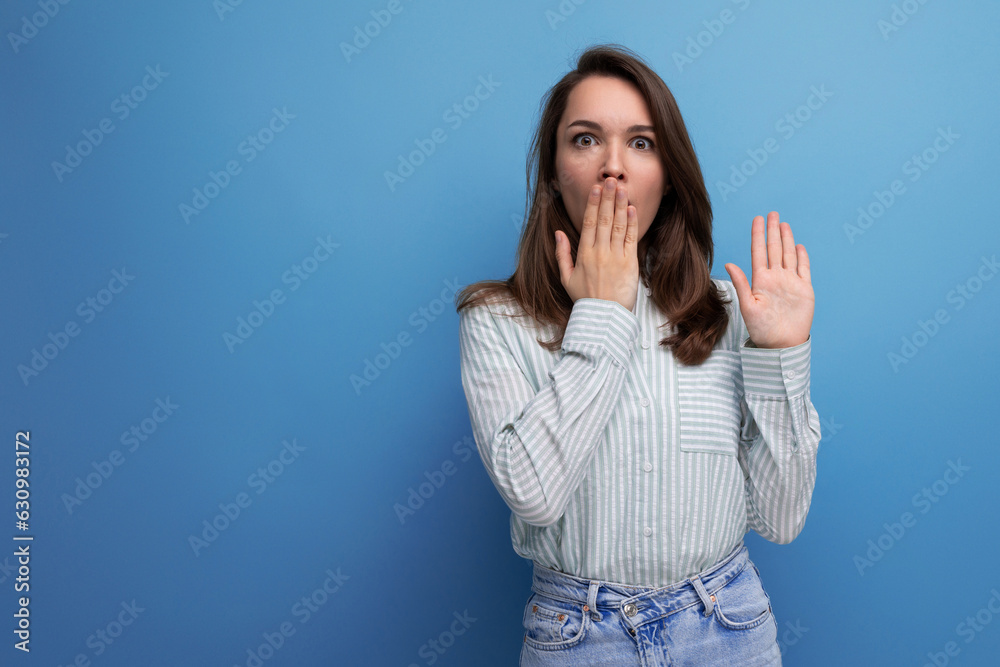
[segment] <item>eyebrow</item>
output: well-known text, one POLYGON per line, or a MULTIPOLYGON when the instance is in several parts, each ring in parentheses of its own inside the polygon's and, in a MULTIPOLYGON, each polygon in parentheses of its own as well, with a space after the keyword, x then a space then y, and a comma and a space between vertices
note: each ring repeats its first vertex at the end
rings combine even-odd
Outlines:
MULTIPOLYGON (((603 129, 598 123, 587 120, 577 120, 567 126, 567 130, 572 127, 578 125, 599 131, 603 131, 603 129)), ((648 125, 633 125, 626 130, 626 133, 643 132, 655 132, 655 128, 648 125)))

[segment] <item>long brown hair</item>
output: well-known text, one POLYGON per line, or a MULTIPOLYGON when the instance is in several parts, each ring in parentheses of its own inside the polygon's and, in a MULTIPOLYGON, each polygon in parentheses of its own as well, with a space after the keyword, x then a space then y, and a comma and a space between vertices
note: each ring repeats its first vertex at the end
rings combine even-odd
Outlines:
POLYGON ((675 331, 661 340, 659 345, 671 348, 678 361, 690 365, 702 364, 728 326, 727 298, 711 281, 710 270, 713 261, 712 216, 710 201, 697 158, 672 93, 660 77, 634 52, 619 44, 592 45, 580 55, 577 66, 552 87, 542 99, 540 124, 535 131, 526 170, 527 185, 526 222, 520 237, 515 270, 507 280, 483 280, 464 287, 455 298, 457 311, 496 299, 516 301, 525 315, 542 325, 556 325, 556 338, 538 342, 551 352, 560 348, 573 303, 562 285, 555 250, 554 230, 562 230, 569 240, 575 265, 579 235, 554 187, 557 126, 565 110, 570 93, 579 82, 591 75, 611 76, 634 84, 646 101, 655 129, 657 149, 665 170, 665 193, 653 222, 637 246, 641 281, 651 289, 650 299, 666 316, 675 331))

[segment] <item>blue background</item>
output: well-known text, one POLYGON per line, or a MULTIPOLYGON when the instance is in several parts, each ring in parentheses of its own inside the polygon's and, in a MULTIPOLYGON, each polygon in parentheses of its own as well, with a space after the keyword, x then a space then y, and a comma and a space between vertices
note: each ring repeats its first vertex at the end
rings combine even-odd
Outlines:
POLYGON ((745 538, 773 602, 786 665, 897 665, 994 664, 1000 649, 1000 622, 987 605, 1000 586, 996 425, 1000 283, 983 263, 1000 251, 996 211, 1000 6, 992 2, 584 2, 434 3, 374 3, 244 2, 223 12, 209 0, 164 3, 13 1, 0 8, 2 90, 0 208, 0 278, 3 322, 0 349, 0 508, 8 509, 0 558, 0 609, 6 619, 2 664, 69 665, 81 654, 94 665, 251 665, 267 634, 294 628, 264 665, 429 665, 512 665, 520 652, 531 565, 512 552, 507 510, 476 454, 459 373, 458 322, 449 286, 511 274, 525 200, 524 164, 542 96, 592 43, 619 42, 642 54, 672 88, 690 132, 714 205, 717 278, 732 261, 749 273, 750 220, 776 209, 809 251, 816 297, 811 392, 824 427, 811 512, 803 533, 787 547, 745 538), (14 438, 31 431, 31 653, 14 650, 14 438), (385 179, 438 128, 447 138, 391 188, 385 179), (53 168, 103 120, 114 126, 71 171, 53 168), (275 289, 284 300, 243 341, 225 341, 275 289), (214 174, 225 183, 196 215, 182 216, 214 174), (442 482, 411 515, 397 513, 429 478, 442 482), (779 148, 761 165, 743 164, 771 137, 779 148), (145 422, 146 440, 130 452, 121 435, 145 422), (212 521, 223 528, 200 548, 191 544, 212 521), (143 610, 123 629, 116 621, 132 601, 143 610), (60 348, 50 341, 70 322, 80 327, 60 348), (731 192, 720 187, 737 169, 751 174, 731 192), (231 521, 222 512, 241 495, 249 504, 231 521), (823 86, 832 95, 815 109, 803 105, 823 86), (481 77, 496 83, 484 100, 473 98, 481 77), (158 424, 157 398, 178 406, 158 424), (296 285, 289 272, 297 264, 314 270, 296 285), (467 619, 461 635, 447 636, 456 614, 467 619), (106 301, 100 312, 77 308, 89 298, 106 301), (860 207, 878 214, 856 230, 860 207), (322 600, 305 618, 300 599, 322 600), (364 46, 346 57, 342 45, 357 40, 364 46), (112 271, 134 275, 123 289, 112 271), (337 248, 314 255, 320 238, 337 248), (428 648, 443 632, 444 654, 428 648), (466 117, 445 113, 466 101, 466 117), (249 151, 250 135, 270 143, 249 151), (136 106, 122 116, 122 94, 136 106))

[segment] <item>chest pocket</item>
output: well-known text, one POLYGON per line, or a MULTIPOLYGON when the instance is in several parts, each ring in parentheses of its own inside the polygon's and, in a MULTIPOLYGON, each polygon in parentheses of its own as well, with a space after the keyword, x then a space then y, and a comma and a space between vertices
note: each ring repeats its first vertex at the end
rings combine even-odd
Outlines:
POLYGON ((685 452, 701 452, 735 456, 738 448, 741 415, 740 406, 740 396, 742 392, 742 366, 739 352, 732 350, 715 350, 701 365, 693 366, 677 365, 680 421, 680 449, 685 452))

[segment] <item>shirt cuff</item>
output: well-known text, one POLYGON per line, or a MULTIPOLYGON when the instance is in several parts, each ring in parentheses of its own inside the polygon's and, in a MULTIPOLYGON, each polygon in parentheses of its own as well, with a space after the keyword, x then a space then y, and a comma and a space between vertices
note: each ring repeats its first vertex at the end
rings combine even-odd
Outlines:
POLYGON ((580 298, 574 303, 563 339, 562 348, 567 351, 586 352, 587 347, 599 346, 605 348, 621 366, 627 364, 639 334, 639 323, 635 315, 616 301, 591 298, 580 298))
POLYGON ((810 378, 811 334, 804 343, 786 348, 758 348, 751 343, 749 337, 745 339, 740 349, 742 363, 745 393, 763 395, 781 398, 796 396, 808 390, 810 378))

